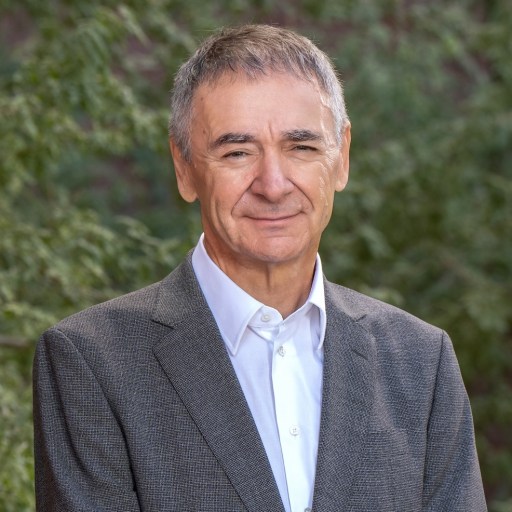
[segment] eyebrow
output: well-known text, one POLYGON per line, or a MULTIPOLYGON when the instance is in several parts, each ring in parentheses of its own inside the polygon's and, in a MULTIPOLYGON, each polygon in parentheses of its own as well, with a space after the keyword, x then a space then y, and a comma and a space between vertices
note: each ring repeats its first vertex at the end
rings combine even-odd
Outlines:
POLYGON ((284 139, 294 142, 317 141, 324 139, 320 134, 306 129, 297 129, 295 130, 291 130, 284 133, 284 139))
MULTIPOLYGON (((228 132, 217 137, 209 146, 210 151, 229 144, 236 144, 254 142, 256 141, 255 136, 247 133, 228 132)), ((283 138, 288 141, 295 142, 318 141, 324 139, 319 133, 306 129, 296 129, 294 130, 290 130, 283 133, 283 138)))
POLYGON ((216 149, 225 145, 236 143, 246 143, 255 141, 255 137, 247 133, 237 133, 229 132, 224 134, 223 134, 217 138, 209 145, 211 150, 216 149))

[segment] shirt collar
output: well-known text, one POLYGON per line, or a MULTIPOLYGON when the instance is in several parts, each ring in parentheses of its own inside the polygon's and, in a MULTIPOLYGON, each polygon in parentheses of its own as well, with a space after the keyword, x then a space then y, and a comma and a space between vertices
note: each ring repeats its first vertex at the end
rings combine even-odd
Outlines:
MULTIPOLYGON (((211 310, 228 349, 232 355, 236 355, 240 342, 249 322, 260 309, 266 306, 254 298, 242 289, 234 282, 215 264, 206 251, 204 244, 204 234, 202 234, 192 256, 192 265, 202 291, 211 310)), ((326 327, 326 319, 325 296, 321 260, 317 253, 315 269, 311 290, 308 298, 303 308, 311 304, 318 308, 320 321, 319 330, 319 340, 318 349, 322 349, 326 327)))

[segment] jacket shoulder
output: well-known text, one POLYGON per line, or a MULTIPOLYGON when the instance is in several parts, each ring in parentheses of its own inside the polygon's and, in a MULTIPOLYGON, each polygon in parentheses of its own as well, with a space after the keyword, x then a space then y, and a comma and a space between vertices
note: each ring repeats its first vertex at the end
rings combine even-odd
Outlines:
POLYGON ((86 308, 63 319, 50 329, 60 330, 65 334, 79 331, 83 336, 102 334, 122 329, 133 332, 135 327, 146 319, 150 317, 162 282, 157 282, 146 287, 86 308))
POLYGON ((326 284, 326 295, 337 309, 339 309, 356 320, 361 320, 365 318, 371 322, 403 322, 412 326, 429 331, 440 332, 438 328, 428 323, 414 315, 398 307, 382 301, 341 285, 327 281, 326 284))

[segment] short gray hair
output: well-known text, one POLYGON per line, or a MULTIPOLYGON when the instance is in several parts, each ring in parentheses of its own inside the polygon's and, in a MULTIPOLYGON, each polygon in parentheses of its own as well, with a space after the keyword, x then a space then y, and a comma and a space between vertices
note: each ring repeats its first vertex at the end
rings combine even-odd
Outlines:
POLYGON ((169 122, 169 134, 186 160, 191 160, 190 135, 192 111, 192 104, 195 92, 200 85, 214 83, 225 73, 241 73, 254 80, 273 72, 289 73, 300 79, 318 83, 321 89, 327 94, 335 124, 336 134, 340 143, 342 131, 349 122, 344 101, 342 86, 333 65, 328 56, 317 47, 311 40, 290 30, 268 25, 245 25, 234 28, 225 28, 205 39, 189 60, 182 65, 176 74, 171 99, 171 116, 169 122))

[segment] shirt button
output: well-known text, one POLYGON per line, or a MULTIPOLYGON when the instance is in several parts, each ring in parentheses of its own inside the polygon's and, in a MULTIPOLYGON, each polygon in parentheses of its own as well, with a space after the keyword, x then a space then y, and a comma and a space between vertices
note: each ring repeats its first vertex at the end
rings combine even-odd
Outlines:
POLYGON ((261 320, 264 322, 269 322, 271 318, 272 317, 268 314, 264 314, 261 316, 261 320))
POLYGON ((309 507, 308 507, 304 509, 304 512, 312 512, 312 509, 309 507))
POLYGON ((278 352, 278 354, 282 357, 284 357, 286 353, 286 350, 284 346, 280 346, 277 352, 278 352))
POLYGON ((300 433, 300 428, 296 425, 292 425, 289 429, 290 434, 293 436, 298 436, 300 433))

